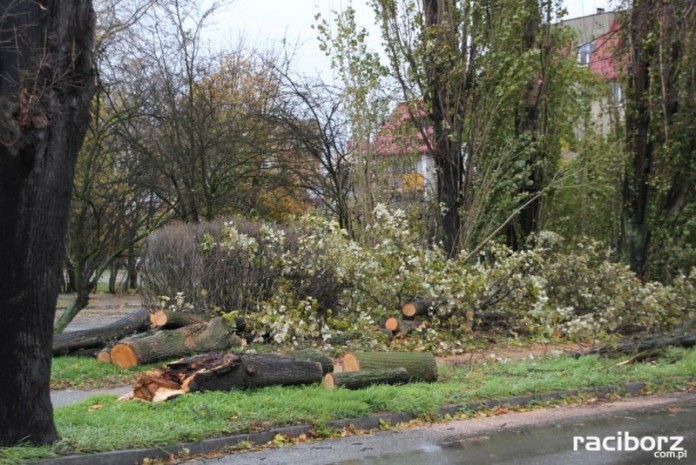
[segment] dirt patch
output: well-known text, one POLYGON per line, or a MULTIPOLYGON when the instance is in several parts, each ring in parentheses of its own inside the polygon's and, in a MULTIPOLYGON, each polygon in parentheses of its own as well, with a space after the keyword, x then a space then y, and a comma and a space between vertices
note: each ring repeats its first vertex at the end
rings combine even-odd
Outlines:
POLYGON ((487 348, 472 351, 468 353, 460 355, 438 358, 438 365, 453 366, 459 366, 478 365, 484 363, 496 363, 500 362, 542 358, 553 356, 566 356, 578 352, 583 352, 587 350, 589 346, 575 343, 551 343, 547 344, 535 343, 530 343, 517 346, 498 344, 494 344, 487 348))

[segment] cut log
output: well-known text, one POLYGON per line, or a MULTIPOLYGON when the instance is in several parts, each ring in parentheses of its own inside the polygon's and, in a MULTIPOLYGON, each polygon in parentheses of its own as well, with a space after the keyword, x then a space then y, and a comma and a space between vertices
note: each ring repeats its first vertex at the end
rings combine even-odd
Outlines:
POLYGON ((110 349, 105 348, 98 352, 96 358, 98 363, 103 363, 107 364, 111 363, 110 349))
POLYGON ((403 315, 407 318, 411 319, 417 316, 428 315, 432 310, 435 307, 436 303, 432 301, 422 300, 408 302, 403 305, 401 310, 403 315))
POLYGON ((293 385, 317 383, 322 380, 322 368, 319 362, 296 360, 283 354, 241 354, 213 352, 187 358, 170 363, 163 369, 149 372, 138 379, 131 397, 154 402, 165 400, 192 391, 229 391, 276 385, 293 385))
POLYGON ((426 352, 355 352, 346 354, 343 359, 343 367, 346 372, 380 369, 386 369, 402 367, 406 369, 409 375, 410 381, 418 381, 433 382, 437 380, 438 375, 436 361, 432 353, 426 352))
POLYGON ((295 360, 318 362, 322 367, 322 374, 325 375, 334 371, 334 367, 333 360, 325 354, 315 349, 309 348, 295 351, 285 354, 283 354, 295 360))
POLYGON ((199 323, 204 323, 210 320, 210 316, 188 312, 177 312, 166 309, 161 309, 150 314, 150 323, 153 328, 174 329, 199 323))
POLYGON ((359 389, 377 384, 386 384, 390 385, 397 384, 404 384, 409 382, 410 378, 408 371, 402 367, 397 368, 376 370, 364 370, 352 372, 337 372, 324 375, 323 384, 324 388, 329 389, 340 387, 348 389, 359 389))
POLYGON ((149 324, 148 310, 144 308, 139 308, 113 323, 100 328, 69 332, 54 335, 53 340, 53 355, 64 355, 81 349, 94 348, 99 349, 105 346, 110 342, 118 340, 133 333, 146 330, 149 324))
POLYGON ((153 335, 153 336, 123 341, 115 345, 110 352, 112 363, 123 368, 151 363, 172 358, 212 351, 223 351, 243 344, 240 338, 233 334, 232 329, 219 317, 211 319, 209 323, 200 323, 173 330, 163 330, 153 335))
POLYGON ((385 321, 385 329, 391 331, 394 335, 398 334, 403 335, 422 329, 426 326, 424 322, 413 320, 404 320, 393 317, 389 318, 385 321))

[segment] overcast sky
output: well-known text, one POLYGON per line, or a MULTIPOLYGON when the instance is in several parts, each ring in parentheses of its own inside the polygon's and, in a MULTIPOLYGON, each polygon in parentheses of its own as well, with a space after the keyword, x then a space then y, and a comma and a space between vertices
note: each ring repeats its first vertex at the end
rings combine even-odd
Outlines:
MULTIPOLYGON (((280 46, 285 37, 289 43, 297 43, 299 47, 297 54, 297 69, 303 73, 308 75, 320 73, 325 76, 330 73, 329 61, 318 48, 315 31, 311 29, 315 14, 319 12, 326 17, 330 16, 331 11, 343 9, 349 2, 345 0, 234 0, 225 8, 216 14, 209 35, 214 47, 227 48, 224 43, 233 43, 243 34, 246 44, 263 48, 280 46)), ((569 13, 566 18, 571 18, 594 14, 599 7, 609 10, 611 1, 603 0, 565 0, 565 6, 569 13)), ((373 25, 373 17, 371 9, 365 5, 366 0, 353 0, 352 4, 356 11, 358 23, 369 29, 374 37, 370 42, 376 49, 380 44, 380 39, 373 25)))

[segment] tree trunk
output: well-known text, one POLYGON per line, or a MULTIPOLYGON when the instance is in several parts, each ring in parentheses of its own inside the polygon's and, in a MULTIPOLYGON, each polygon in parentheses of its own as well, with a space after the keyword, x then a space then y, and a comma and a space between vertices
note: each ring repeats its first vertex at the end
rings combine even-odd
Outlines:
POLYGON ((364 370, 353 372, 343 372, 331 373, 324 376, 323 383, 324 388, 330 389, 341 387, 348 389, 359 389, 377 384, 386 384, 390 385, 397 384, 404 384, 409 382, 410 378, 408 371, 402 367, 397 368, 387 369, 364 370))
POLYGON ((152 363, 163 360, 210 351, 223 351, 241 345, 241 339, 235 335, 231 329, 220 317, 215 317, 210 322, 191 325, 174 330, 163 330, 149 337, 121 341, 113 347, 110 353, 112 363, 122 368, 152 363))
POLYGON ((137 260, 137 256, 132 248, 128 257, 126 265, 128 278, 128 289, 133 290, 138 290, 138 275, 137 260))
POLYGON ((135 332, 147 329, 149 321, 149 311, 143 307, 132 312, 120 319, 106 326, 100 328, 57 334, 53 336, 53 356, 68 354, 73 351, 86 348, 102 348, 110 342, 118 340, 135 332))
POLYGON ((457 19, 452 16, 456 8, 453 1, 443 2, 439 0, 424 0, 423 5, 428 42, 425 46, 428 50, 424 62, 426 80, 423 99, 429 109, 428 117, 432 123, 433 130, 431 147, 437 171, 438 203, 444 206, 444 211, 441 216, 441 237, 444 249, 450 258, 458 253, 461 222, 462 190, 464 169, 463 162, 462 120, 464 112, 463 93, 466 87, 465 73, 454 76, 451 61, 442 59, 443 50, 453 54, 458 46, 458 30, 457 19))
POLYGON ((117 287, 118 275, 120 267, 120 260, 114 260, 110 267, 109 274, 108 292, 114 296, 117 292, 117 287))
POLYGON ((629 61, 626 118, 626 131, 629 159, 625 168, 622 193, 623 199, 623 208, 621 216, 621 232, 618 249, 621 260, 640 276, 644 274, 650 236, 648 222, 648 208, 654 145, 650 135, 651 117, 649 95, 651 68, 651 55, 642 44, 647 34, 652 15, 650 13, 655 7, 652 1, 636 2, 630 14, 629 43, 629 61))
POLYGON ((0 340, 0 367, 5 375, 0 378, 0 447, 21 443, 50 444, 57 439, 49 393, 52 329, 63 261, 72 181, 77 154, 89 122, 89 104, 93 93, 92 44, 94 17, 90 0, 71 0, 49 2, 0 0, 0 115, 0 264, 0 307, 3 313, 3 331, 0 340))
POLYGON ((62 333, 65 329, 81 310, 88 306, 91 293, 94 289, 90 287, 86 289, 79 286, 76 294, 75 301, 65 309, 59 318, 54 324, 54 333, 58 334, 62 333))
MULTIPOLYGON (((542 201, 541 194, 545 186, 544 165, 548 164, 548 156, 543 146, 543 129, 539 120, 545 83, 545 76, 548 72, 547 64, 542 52, 540 50, 542 69, 534 72, 533 76, 527 76, 528 82, 523 101, 517 111, 515 125, 516 135, 524 144, 522 151, 526 151, 525 170, 525 179, 520 191, 524 194, 521 200, 522 205, 517 219, 509 224, 506 229, 507 243, 512 250, 518 250, 524 247, 528 237, 538 230, 541 213, 542 201)), ((533 51, 537 46, 537 31, 541 22, 538 0, 526 0, 521 7, 525 17, 525 23, 521 39, 521 46, 520 53, 527 54, 533 51)))
POLYGON ((349 372, 378 369, 377 370, 403 367, 407 370, 411 381, 418 381, 433 382, 437 380, 438 376, 436 361, 434 356, 428 352, 355 352, 346 354, 343 359, 343 366, 345 371, 349 372))

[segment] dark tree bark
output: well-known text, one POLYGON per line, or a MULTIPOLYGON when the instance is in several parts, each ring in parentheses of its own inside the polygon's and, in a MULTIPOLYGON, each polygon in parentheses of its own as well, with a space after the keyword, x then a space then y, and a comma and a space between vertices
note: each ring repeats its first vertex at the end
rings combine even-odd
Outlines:
POLYGON ((0 340, 0 366, 4 374, 0 379, 0 446, 11 446, 23 442, 48 445, 57 439, 49 390, 53 322, 61 272, 73 174, 77 154, 89 122, 89 106, 93 90, 92 65, 92 48, 94 16, 90 0, 38 1, 0 0, 0 226, 0 307, 3 319, 3 331, 0 340))
POLYGON ((655 1, 636 1, 630 14, 628 36, 629 60, 626 123, 627 147, 630 156, 625 168, 623 183, 623 205, 619 251, 622 261, 628 264, 633 271, 642 276, 645 269, 650 237, 648 223, 648 208, 650 188, 650 176, 653 162, 654 144, 650 137, 651 117, 649 95, 651 60, 650 50, 646 50, 643 41, 649 31, 652 18, 651 12, 655 9, 655 1))
MULTIPOLYGON (((546 184, 543 166, 548 155, 544 152, 542 141, 543 137, 543 122, 541 121, 544 86, 549 66, 548 60, 549 50, 540 49, 540 61, 543 67, 532 76, 528 76, 528 81, 523 101, 516 113, 515 131, 518 138, 527 148, 528 152, 525 162, 526 176, 521 191, 524 195, 521 201, 519 216, 506 227, 507 244, 511 249, 516 250, 523 248, 528 237, 538 230, 542 207, 542 201, 541 194, 546 184)), ((538 0, 527 0, 524 5, 526 20, 522 32, 520 53, 526 54, 538 47, 537 40, 537 35, 541 22, 538 0)), ((547 17, 547 28, 551 21, 547 17)), ((544 42, 549 43, 548 37, 544 42)))
POLYGON ((462 188, 464 173, 463 158, 462 123, 464 110, 460 92, 462 87, 467 87, 466 79, 461 79, 459 86, 451 84, 451 68, 454 64, 448 62, 444 63, 440 56, 442 49, 457 50, 457 34, 447 26, 455 21, 450 16, 453 8, 438 0, 424 0, 425 24, 433 36, 432 52, 428 54, 425 65, 426 70, 427 88, 423 101, 429 105, 429 118, 433 126, 433 138, 432 149, 437 170, 438 202, 445 207, 441 222, 443 247, 450 257, 456 255, 458 248, 458 238, 461 227, 462 188))

